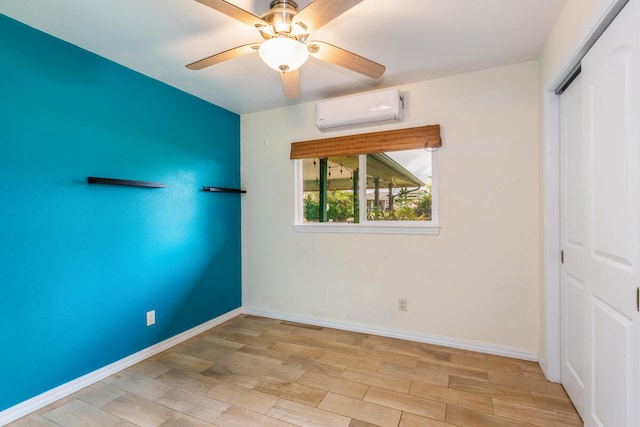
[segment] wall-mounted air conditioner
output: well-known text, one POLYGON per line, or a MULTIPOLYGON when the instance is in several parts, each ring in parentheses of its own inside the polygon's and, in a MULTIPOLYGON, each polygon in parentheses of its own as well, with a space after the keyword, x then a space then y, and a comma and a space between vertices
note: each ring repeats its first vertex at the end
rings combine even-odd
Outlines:
POLYGON ((403 100, 399 90, 395 88, 358 95, 337 98, 317 103, 316 108, 316 123, 319 129, 328 130, 371 125, 391 122, 402 121, 403 117, 403 100))

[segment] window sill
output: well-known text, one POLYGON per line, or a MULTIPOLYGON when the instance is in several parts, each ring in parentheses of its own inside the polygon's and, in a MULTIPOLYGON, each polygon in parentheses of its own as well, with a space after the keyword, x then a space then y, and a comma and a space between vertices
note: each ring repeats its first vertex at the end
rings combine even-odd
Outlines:
POLYGON ((391 234, 414 235, 439 235, 440 229, 439 225, 401 224, 378 224, 372 225, 350 224, 322 223, 314 223, 310 224, 297 224, 293 226, 294 232, 313 233, 334 233, 357 234, 391 234))

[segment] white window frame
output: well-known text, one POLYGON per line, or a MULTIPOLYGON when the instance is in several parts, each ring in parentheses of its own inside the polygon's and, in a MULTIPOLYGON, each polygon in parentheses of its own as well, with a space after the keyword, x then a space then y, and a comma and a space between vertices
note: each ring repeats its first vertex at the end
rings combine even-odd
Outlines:
MULTIPOLYGON (((303 160, 295 160, 295 184, 294 188, 295 198, 295 223, 293 227, 295 232, 316 233, 351 233, 374 234, 405 234, 438 235, 440 231, 438 219, 438 171, 437 150, 431 150, 432 170, 432 219, 428 221, 372 221, 367 219, 366 206, 360 206, 360 223, 335 223, 331 222, 317 223, 305 223, 303 208, 303 160)), ((359 155, 360 177, 366 176, 366 155, 359 155)), ((360 200, 366 200, 366 185, 359 185, 360 200)), ((367 182, 360 179, 359 182, 367 182)))

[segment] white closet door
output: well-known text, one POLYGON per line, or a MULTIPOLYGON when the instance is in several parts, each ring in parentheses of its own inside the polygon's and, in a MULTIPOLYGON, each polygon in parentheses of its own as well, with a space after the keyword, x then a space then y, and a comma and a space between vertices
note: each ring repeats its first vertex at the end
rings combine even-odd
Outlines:
POLYGON ((583 140, 581 79, 579 75, 560 97, 561 149, 561 242, 563 253, 563 263, 561 267, 561 362, 561 381, 580 415, 584 418, 584 342, 585 324, 584 320, 585 294, 583 279, 583 265, 582 261, 584 244, 583 233, 583 140))
POLYGON ((582 237, 584 241, 583 272, 585 307, 583 314, 586 320, 584 385, 586 398, 585 426, 628 427, 640 427, 640 353, 638 347, 640 333, 636 291, 640 283, 640 90, 640 69, 638 65, 639 25, 637 1, 631 0, 582 61, 582 88, 584 136, 583 190, 584 204, 582 237))

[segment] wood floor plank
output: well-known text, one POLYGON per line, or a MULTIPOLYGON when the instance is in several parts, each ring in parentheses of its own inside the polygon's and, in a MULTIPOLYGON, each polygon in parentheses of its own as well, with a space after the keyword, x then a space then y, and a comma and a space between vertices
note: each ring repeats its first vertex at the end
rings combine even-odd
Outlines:
POLYGON ((200 335, 200 339, 202 340, 202 345, 210 346, 213 345, 223 348, 225 347, 235 349, 241 348, 244 344, 235 342, 229 338, 237 334, 250 335, 259 339, 262 335, 262 332, 254 329, 235 326, 234 324, 230 324, 223 328, 217 329, 211 333, 206 332, 200 335))
POLYGON ((289 343, 277 341, 273 341, 275 342, 270 346, 271 349, 288 353, 292 355, 307 359, 317 359, 326 351, 323 349, 293 343, 289 343))
POLYGON ((284 333, 276 331, 270 331, 265 334, 271 337, 277 337, 278 342, 297 344, 324 351, 335 351, 343 353, 356 355, 360 349, 360 347, 356 345, 338 342, 325 339, 313 336, 300 332, 295 334, 293 333, 284 333))
POLYGON ((351 421, 349 425, 349 427, 380 427, 379 425, 371 423, 356 419, 351 419, 351 421))
POLYGON ((552 411, 505 401, 494 399, 493 403, 495 415, 542 427, 583 426, 581 418, 576 414, 570 414, 563 412, 552 411))
POLYGON ((490 371, 498 372, 540 379, 545 379, 541 369, 537 363, 510 358, 491 355, 487 355, 474 353, 452 353, 451 363, 458 365, 468 366, 472 366, 490 371))
POLYGON ((411 385, 411 380, 406 378, 399 378, 395 376, 388 375, 352 368, 347 368, 340 377, 344 379, 355 382, 399 392, 404 393, 408 393, 411 385))
POLYGON ((126 391, 101 381, 81 390, 73 395, 74 397, 98 408, 99 408, 125 394, 126 394, 126 391))
POLYGON ((290 326, 297 328, 301 328, 305 330, 312 330, 319 331, 323 329, 323 327, 322 326, 303 324, 305 323, 301 323, 286 321, 281 321, 280 324, 290 326))
POLYGON ((417 381, 413 381, 409 393, 411 395, 444 403, 449 404, 479 412, 493 414, 492 398, 472 393, 453 389, 448 387, 444 387, 417 381))
POLYGON ((268 348, 278 341, 275 338, 267 336, 263 334, 259 336, 237 333, 230 336, 226 337, 226 340, 232 342, 245 345, 262 348, 268 348))
POLYGON ((66 404, 76 399, 76 395, 71 395, 63 398, 59 400, 54 402, 47 406, 36 411, 41 414, 42 414, 50 411, 66 404))
POLYGON ((362 348, 357 354, 358 356, 390 363, 397 365, 411 368, 415 368, 418 362, 419 358, 415 356, 395 353, 373 349, 366 348, 362 348))
MULTIPOLYGON (((172 369, 176 368, 184 370, 198 373, 211 367, 216 362, 209 360, 203 359, 186 354, 173 351, 169 351, 159 354, 158 360, 172 369)), ((160 373, 162 374, 167 371, 160 373)))
POLYGON ((239 319, 233 319, 224 325, 224 327, 214 328, 211 333, 206 333, 201 336, 206 340, 218 341, 239 333, 247 335, 252 335, 258 337, 262 335, 262 329, 254 327, 249 323, 244 323, 237 320, 239 319))
POLYGON ((246 329, 240 329, 229 326, 228 328, 224 328, 218 329, 217 333, 208 334, 206 333, 200 336, 200 345, 208 348, 229 349, 240 349, 245 344, 232 341, 228 338, 241 332, 244 335, 250 335, 258 338, 261 336, 260 332, 246 329))
MULTIPOLYGON (((201 336, 200 345, 208 349, 215 349, 223 351, 236 350, 241 348, 246 344, 235 342, 230 340, 229 337, 238 334, 237 330, 232 331, 234 332, 224 335, 214 335, 210 334, 201 336)), ((249 335, 257 338, 261 337, 259 333, 251 333, 251 331, 244 331, 244 335, 249 335)))
POLYGON ((306 372, 297 382, 304 385, 318 389, 331 392, 353 398, 358 399, 362 399, 369 388, 368 385, 346 379, 338 378, 313 372, 306 372))
POLYGON ((547 395, 535 392, 531 392, 534 403, 537 408, 545 409, 573 414, 575 414, 576 410, 574 406, 568 396, 560 397, 547 395))
POLYGON ((444 370, 433 370, 429 371, 424 369, 418 372, 415 368, 409 368, 389 363, 383 362, 380 366, 378 373, 390 376, 412 380, 431 383, 436 385, 447 386, 449 382, 449 373, 444 370))
POLYGON ((451 405, 447 405, 446 416, 446 423, 461 427, 531 427, 531 424, 524 423, 513 420, 492 415, 475 412, 467 409, 461 408, 451 405))
POLYGON ((304 370, 293 367, 283 365, 279 363, 265 361, 251 358, 245 355, 236 352, 220 357, 214 366, 202 372, 203 375, 211 377, 223 382, 233 383, 250 388, 254 387, 258 382, 267 377, 272 377, 288 381, 295 382, 299 377, 303 375, 304 370))
POLYGON ((274 350, 268 348, 264 348, 256 347, 246 345, 239 349, 237 353, 242 354, 255 359, 263 360, 268 362, 281 363, 287 360, 290 356, 290 354, 274 350))
POLYGON ((138 363, 124 370, 121 374, 124 375, 134 375, 140 377, 149 377, 153 378, 171 369, 173 366, 163 363, 163 361, 157 358, 156 358, 145 361, 144 363, 138 363))
POLYGON ((498 398, 509 401, 534 406, 534 403, 530 391, 519 388, 500 384, 496 384, 484 381, 452 375, 449 382, 449 388, 476 394, 493 398, 498 398))
POLYGON ((78 399, 73 399, 72 401, 49 412, 43 415, 47 418, 62 426, 99 426, 110 427, 118 425, 123 420, 115 415, 106 412, 78 399))
POLYGON ((323 400, 318 406, 318 408, 324 410, 341 415, 374 424, 383 427, 397 427, 402 413, 400 410, 390 408, 373 403, 347 397, 332 393, 328 393, 323 400))
POLYGON ((199 394, 205 394, 218 385, 220 381, 214 378, 209 377, 180 369, 173 369, 156 378, 158 380, 170 386, 178 388, 199 394))
POLYGON ((400 340, 396 340, 392 345, 389 351, 393 353, 397 353, 409 355, 427 359, 446 361, 451 361, 451 350, 443 347, 434 346, 430 344, 400 340))
POLYGON ((250 426, 263 427, 292 427, 292 424, 261 413, 255 412, 245 408, 234 406, 232 407, 215 420, 212 424, 219 427, 246 427, 250 426))
POLYGON ((351 421, 350 418, 319 409, 310 407, 303 404, 287 400, 281 399, 276 404, 266 415, 297 426, 314 427, 348 427, 351 421))
POLYGON ((335 351, 327 351, 321 356, 319 360, 349 367, 354 368, 376 372, 380 367, 383 362, 376 360, 369 359, 365 357, 358 356, 355 354, 348 354, 335 351))
POLYGON ((314 372, 335 377, 339 377, 346 368, 346 366, 313 359, 295 356, 294 355, 281 364, 292 367, 308 372, 314 372))
POLYGON ((169 418, 157 427, 211 427, 212 424, 179 412, 173 412, 169 418))
MULTIPOLYGON (((205 340, 200 335, 189 340, 184 342, 177 345, 171 349, 172 351, 187 355, 196 356, 202 358, 200 355, 210 347, 205 340)), ((206 359, 208 360, 215 361, 215 359, 206 359)))
MULTIPOLYGON (((339 352, 339 353, 355 355, 359 352, 360 348, 356 345, 327 340, 313 338, 311 337, 303 337, 301 336, 298 338, 306 340, 302 342, 306 342, 310 345, 314 345, 318 348, 324 349, 328 351, 339 352)), ((291 336, 297 339, 295 335, 291 336)))
MULTIPOLYGON (((208 346, 196 354, 197 357, 214 362, 214 365, 220 361, 228 358, 230 354, 235 354, 238 349, 232 349, 216 346, 208 346)), ((246 355, 242 357, 246 359, 246 355)))
POLYGON ((32 413, 8 425, 14 427, 59 427, 59 424, 47 419, 38 413, 32 413))
POLYGON ((179 389, 173 389, 155 401, 155 402, 167 407, 207 422, 210 422, 214 420, 231 406, 230 404, 208 397, 185 390, 179 389))
POLYGON ((519 388, 533 392, 537 392, 543 394, 560 397, 564 397, 566 393, 561 384, 551 382, 547 380, 543 380, 528 378, 520 376, 500 373, 489 371, 489 379, 490 383, 507 385, 519 388))
POLYGON ((244 370, 244 364, 239 361, 233 361, 226 360, 218 362, 210 368, 202 372, 201 375, 212 379, 220 383, 226 383, 239 385, 250 389, 254 387, 262 378, 266 376, 266 373, 260 375, 255 372, 248 372, 244 370))
POLYGON ((433 361, 419 360, 416 366, 415 371, 419 373, 426 372, 441 372, 449 375, 453 375, 487 381, 489 378, 489 371, 470 366, 462 366, 436 360, 433 361))
POLYGON ((299 335, 295 335, 290 332, 296 328, 281 324, 276 325, 270 325, 261 336, 262 338, 267 339, 273 340, 276 342, 287 342, 303 344, 313 344, 313 339, 307 338, 303 336, 299 335))
POLYGON ((378 350, 388 352, 392 345, 395 339, 391 338, 373 335, 369 335, 366 339, 363 340, 361 344, 361 348, 375 349, 378 350))
POLYGON ((150 400, 155 400, 173 388, 169 385, 152 377, 147 377, 135 375, 129 375, 125 373, 115 375, 109 378, 104 380, 105 383, 121 389, 128 392, 150 400))
POLYGON ((272 408, 279 399, 274 396, 233 384, 222 383, 206 394, 206 396, 236 406, 254 411, 263 414, 272 408))
POLYGON ((436 420, 434 419, 421 416, 411 413, 407 412, 403 412, 400 422, 399 427, 451 427, 451 424, 448 424, 443 421, 436 420))
POLYGON ((174 411, 152 401, 131 393, 128 393, 112 401, 103 406, 103 410, 119 417, 136 425, 144 427, 149 426, 158 426, 170 419, 175 415, 174 411))
POLYGON ((446 405, 443 403, 423 398, 374 387, 370 387, 363 400, 367 402, 371 402, 385 407, 389 407, 438 420, 444 420, 446 405))
POLYGON ((267 378, 258 383, 254 388, 256 391, 304 404, 314 407, 318 405, 326 395, 326 391, 311 387, 302 384, 285 381, 273 378, 267 378))
POLYGON ((360 344, 370 335, 354 332, 347 334, 340 330, 329 328, 324 328, 316 329, 301 327, 303 328, 296 328, 290 332, 295 335, 300 335, 317 340, 316 341, 337 343, 360 348, 360 344))

